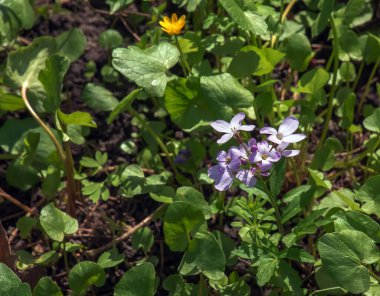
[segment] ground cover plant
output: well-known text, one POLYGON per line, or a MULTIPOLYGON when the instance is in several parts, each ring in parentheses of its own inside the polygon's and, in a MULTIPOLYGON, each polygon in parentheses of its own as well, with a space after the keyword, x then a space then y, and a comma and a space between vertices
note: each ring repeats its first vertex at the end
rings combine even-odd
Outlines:
POLYGON ((378 1, 362 0, 253 0, 162 0, 158 1, 138 0, 0 0, 0 203, 0 295, 24 296, 95 295, 138 296, 161 295, 182 296, 231 295, 380 295, 380 85, 378 78, 380 59, 380 10, 378 1))

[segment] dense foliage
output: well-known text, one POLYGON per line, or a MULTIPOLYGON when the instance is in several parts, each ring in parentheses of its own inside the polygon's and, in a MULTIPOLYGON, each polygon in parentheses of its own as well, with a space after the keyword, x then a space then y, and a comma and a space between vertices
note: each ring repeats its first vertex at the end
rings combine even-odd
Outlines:
POLYGON ((368 0, 254 0, 192 0, 134 1, 130 0, 76 1, 0 0, 0 160, 1 181, 0 186, 0 295, 28 296, 91 295, 139 296, 162 295, 180 296, 317 295, 380 295, 380 86, 377 75, 380 62, 380 19, 378 2, 368 0))

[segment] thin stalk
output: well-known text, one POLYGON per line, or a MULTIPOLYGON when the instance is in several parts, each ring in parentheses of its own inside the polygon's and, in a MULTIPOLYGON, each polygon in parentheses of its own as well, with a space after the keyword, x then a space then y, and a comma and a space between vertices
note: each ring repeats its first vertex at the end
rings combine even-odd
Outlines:
POLYGON ((333 34, 333 42, 334 64, 334 68, 332 85, 330 90, 329 97, 327 112, 327 114, 324 126, 320 140, 318 144, 318 148, 317 149, 321 147, 323 144, 327 135, 328 130, 330 121, 332 116, 333 108, 333 101, 335 93, 337 78, 339 62, 338 51, 338 45, 337 40, 338 42, 337 32, 335 24, 335 22, 332 16, 330 18, 330 22, 333 34))
MULTIPOLYGON (((284 23, 285 19, 286 21, 287 16, 297 1, 298 0, 291 0, 287 6, 286 7, 284 11, 282 13, 283 7, 283 0, 281 3, 280 19, 280 23, 284 23)), ((271 47, 273 48, 275 45, 277 40, 277 36, 273 35, 271 39, 271 47)))
POLYGON ((356 76, 354 83, 352 87, 352 90, 355 90, 359 81, 359 80, 361 77, 364 67, 365 63, 364 60, 363 60, 360 65, 359 67, 358 74, 356 76))
POLYGON ((373 271, 371 270, 373 269, 368 269, 370 274, 374 279, 380 283, 380 276, 379 276, 373 271))
POLYGON ((132 106, 129 106, 128 109, 129 113, 130 113, 137 118, 142 125, 148 132, 153 138, 160 147, 164 153, 175 175, 179 180, 183 179, 183 177, 179 172, 175 166, 172 158, 166 146, 154 131, 138 113, 132 106))
POLYGON ((293 158, 290 157, 289 159, 290 161, 290 165, 293 171, 294 176, 295 175, 296 181, 298 188, 301 184, 301 180, 299 174, 299 170, 298 170, 295 162, 293 158))
POLYGON ((368 94, 369 90, 369 88, 375 75, 380 63, 380 56, 373 67, 363 93, 360 99, 358 107, 358 114, 360 114, 364 103, 364 101, 368 94))
POLYGON ((65 268, 68 275, 70 273, 70 269, 69 267, 67 254, 66 249, 66 244, 64 240, 62 243, 63 258, 64 257, 65 268))
POLYGON ((264 181, 262 182, 264 185, 264 189, 267 194, 272 205, 275 211, 275 216, 278 229, 283 237, 285 234, 283 226, 281 220, 281 215, 275 199, 269 189, 266 183, 264 181))
POLYGON ((23 83, 21 94, 22 92, 22 98, 28 110, 32 116, 39 124, 48 135, 52 141, 62 162, 65 163, 66 157, 64 152, 59 142, 51 130, 42 120, 33 109, 28 100, 27 95, 28 82, 27 81, 23 83))
POLYGON ((175 42, 180 54, 181 65, 185 76, 189 76, 189 75, 191 72, 191 70, 185 58, 180 45, 178 39, 177 35, 174 35, 175 42))
POLYGON ((201 272, 200 274, 200 278, 198 290, 197 296, 202 296, 203 294, 203 290, 205 286, 205 281, 204 276, 201 272))

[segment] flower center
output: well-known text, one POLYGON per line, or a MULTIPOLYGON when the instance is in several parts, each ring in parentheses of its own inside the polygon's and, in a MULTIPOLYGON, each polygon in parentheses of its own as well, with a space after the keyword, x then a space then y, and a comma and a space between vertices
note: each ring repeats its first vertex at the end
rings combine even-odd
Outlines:
POLYGON ((266 154, 262 154, 261 156, 263 160, 266 160, 268 157, 268 155, 266 154))
POLYGON ((229 157, 226 158, 226 163, 227 165, 231 163, 231 158, 229 157))
POLYGON ((283 139, 283 135, 280 133, 278 133, 277 136, 278 139, 281 140, 283 139))

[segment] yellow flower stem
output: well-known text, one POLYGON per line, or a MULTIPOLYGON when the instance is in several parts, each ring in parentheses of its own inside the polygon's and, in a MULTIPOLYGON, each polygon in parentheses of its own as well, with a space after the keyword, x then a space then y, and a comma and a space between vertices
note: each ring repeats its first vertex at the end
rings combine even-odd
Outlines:
POLYGON ((191 70, 188 64, 187 63, 183 53, 180 45, 178 39, 177 35, 174 35, 175 42, 180 54, 181 65, 185 76, 189 76, 191 72, 191 70))

